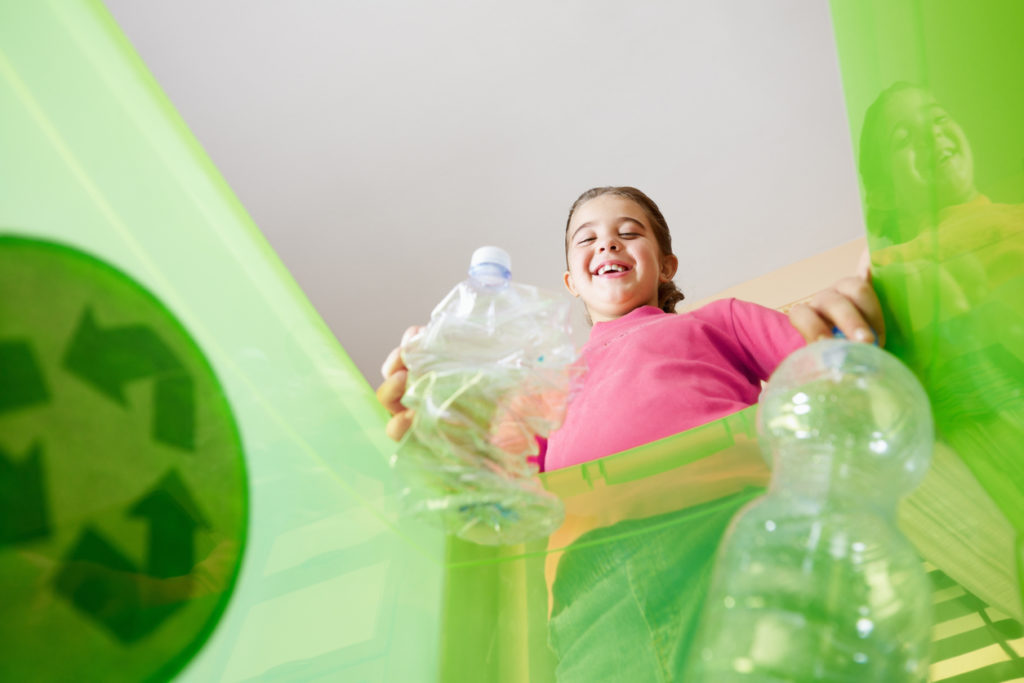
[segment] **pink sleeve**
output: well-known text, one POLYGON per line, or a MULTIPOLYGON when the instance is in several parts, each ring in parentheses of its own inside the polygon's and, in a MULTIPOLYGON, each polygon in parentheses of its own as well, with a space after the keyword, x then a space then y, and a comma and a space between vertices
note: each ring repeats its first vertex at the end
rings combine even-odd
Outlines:
POLYGON ((745 349, 752 367, 760 379, 766 380, 786 356, 806 343, 802 336, 789 322, 788 316, 775 310, 753 303, 734 299, 730 299, 730 310, 734 333, 741 346, 745 349))

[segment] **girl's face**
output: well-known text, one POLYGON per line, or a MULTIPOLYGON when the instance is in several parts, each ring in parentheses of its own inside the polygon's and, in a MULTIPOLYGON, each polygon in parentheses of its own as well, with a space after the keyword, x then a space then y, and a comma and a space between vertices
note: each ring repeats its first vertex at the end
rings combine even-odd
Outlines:
POLYGON ((658 284, 670 281, 675 273, 678 263, 674 255, 662 255, 649 221, 643 209, 631 200, 617 195, 605 194, 594 198, 579 206, 571 218, 567 232, 567 254, 568 270, 564 276, 565 285, 572 294, 582 299, 593 322, 614 320, 643 305, 658 306, 658 284))
POLYGON ((880 151, 889 157, 888 169, 891 175, 893 196, 893 208, 913 213, 928 210, 935 210, 969 201, 976 193, 973 180, 973 161, 970 147, 962 129, 934 99, 930 94, 918 89, 908 89, 895 94, 884 110, 880 151))

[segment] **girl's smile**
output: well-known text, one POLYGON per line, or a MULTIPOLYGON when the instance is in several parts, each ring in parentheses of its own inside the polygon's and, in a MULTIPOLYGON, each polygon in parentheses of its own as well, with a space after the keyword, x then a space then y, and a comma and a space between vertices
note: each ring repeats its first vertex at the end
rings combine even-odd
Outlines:
POLYGON ((622 262, 614 261, 606 261, 600 264, 592 270, 592 274, 601 277, 624 277, 626 273, 632 271, 632 266, 622 262))

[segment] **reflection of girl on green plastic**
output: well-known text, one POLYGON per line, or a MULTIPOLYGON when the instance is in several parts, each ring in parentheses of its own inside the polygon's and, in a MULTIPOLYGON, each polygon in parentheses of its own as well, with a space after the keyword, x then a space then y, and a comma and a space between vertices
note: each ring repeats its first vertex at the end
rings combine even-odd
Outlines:
POLYGON ((914 365, 932 365, 934 344, 914 343, 914 333, 959 315, 979 316, 979 306, 994 299, 993 292, 1020 279, 1020 261, 1024 254, 1024 206, 994 203, 977 190, 974 173, 975 159, 963 129, 926 89, 900 81, 883 91, 866 111, 860 144, 860 169, 865 195, 872 256, 888 312, 901 321, 899 327, 892 325, 897 350, 914 365), (898 271, 877 269, 900 265, 898 271), (895 291, 888 282, 902 283, 895 291), (926 292, 942 292, 938 299, 926 292))
POLYGON ((883 91, 865 113, 860 144, 860 168, 868 213, 868 226, 873 248, 873 261, 876 265, 925 258, 944 259, 1003 239, 1024 229, 1024 212, 1018 207, 994 205, 976 189, 974 173, 975 162, 969 142, 961 126, 928 91, 906 82, 898 82, 883 91))
POLYGON ((892 243, 906 242, 911 235, 905 234, 915 222, 927 221, 945 207, 970 201, 978 194, 974 186, 972 152, 962 128, 929 93, 908 83, 899 82, 881 94, 866 112, 861 139, 861 171, 864 179, 868 205, 872 212, 868 222, 892 243))
POLYGON ((887 317, 890 348, 916 371, 930 395, 939 440, 932 475, 907 503, 919 528, 916 538, 932 548, 960 548, 960 552, 940 551, 929 559, 992 605, 1020 618, 1021 610, 1019 577, 1024 535, 1024 463, 1019 454, 1024 437, 1024 275, 1024 206, 994 203, 975 187, 975 159, 963 129, 926 89, 906 83, 897 83, 884 90, 866 111, 860 145, 860 170, 865 194, 875 280, 887 317), (960 489, 975 490, 974 477, 986 492, 954 509, 945 509, 945 499, 955 498, 960 489))

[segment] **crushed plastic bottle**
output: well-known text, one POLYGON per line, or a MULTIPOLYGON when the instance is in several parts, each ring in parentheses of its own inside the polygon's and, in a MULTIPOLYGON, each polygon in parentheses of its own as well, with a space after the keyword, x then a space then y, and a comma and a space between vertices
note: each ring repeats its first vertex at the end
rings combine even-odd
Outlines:
POLYGON ((473 254, 468 279, 458 284, 435 308, 427 327, 404 344, 401 352, 409 373, 404 405, 415 410, 414 420, 392 461, 410 483, 405 495, 413 511, 439 518, 449 533, 483 545, 514 544, 550 535, 564 520, 564 507, 557 497, 543 489, 535 475, 538 468, 527 459, 538 452, 537 436, 545 436, 563 421, 576 354, 569 329, 569 300, 530 286, 512 282, 509 255, 498 247, 482 247, 473 254))
POLYGON ((758 420, 761 445, 773 454, 773 476, 768 492, 738 513, 722 542, 685 681, 724 683, 735 681, 882 681, 896 683, 927 680, 931 626, 931 587, 919 556, 895 524, 897 502, 921 482, 930 462, 934 430, 927 397, 914 375, 892 355, 874 346, 827 339, 797 351, 779 366, 761 398, 758 420))

